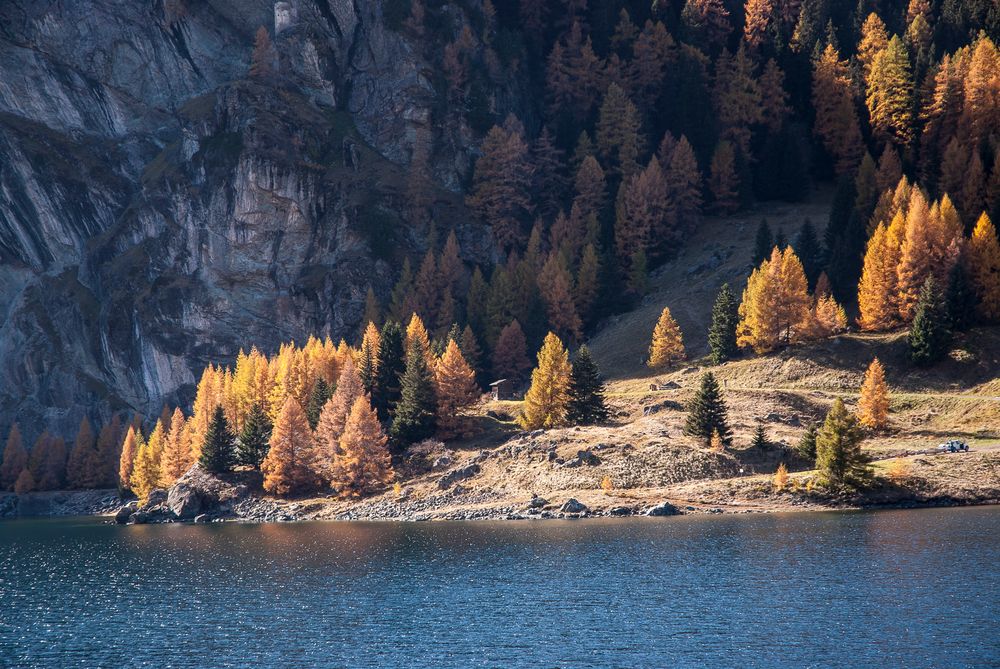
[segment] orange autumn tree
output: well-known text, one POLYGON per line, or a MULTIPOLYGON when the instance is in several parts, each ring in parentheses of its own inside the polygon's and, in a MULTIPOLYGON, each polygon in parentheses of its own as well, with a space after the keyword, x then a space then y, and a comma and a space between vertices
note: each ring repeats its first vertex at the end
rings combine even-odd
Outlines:
POLYGON ((906 215, 906 223, 898 270, 898 293, 900 317, 907 322, 912 319, 921 289, 929 276, 933 276, 938 285, 947 285, 950 272, 960 256, 962 244, 961 225, 956 211, 947 195, 943 196, 941 201, 929 206, 922 192, 914 187, 911 193, 906 215))
POLYGON ((322 409, 315 433, 316 445, 317 467, 325 477, 329 478, 332 464, 339 452, 339 445, 347 418, 354 404, 359 397, 366 396, 362 383, 352 360, 348 358, 343 366, 333 394, 322 409))
POLYGON ((790 246, 782 252, 775 246, 769 259, 763 261, 753 272, 748 280, 739 309, 740 320, 737 329, 737 343, 743 347, 750 347, 759 354, 776 349, 780 345, 800 341, 809 335, 812 313, 807 281, 800 261, 790 246))
POLYGON ((141 503, 145 503, 148 499, 150 492, 158 486, 160 478, 160 471, 164 434, 162 422, 158 420, 148 439, 139 444, 134 461, 128 487, 137 495, 141 503))
POLYGON ((537 367, 532 371, 531 385, 525 397, 518 421, 522 428, 526 430, 546 429, 566 425, 570 394, 571 367, 567 351, 558 337, 549 331, 537 356, 537 367))
POLYGON ((649 349, 648 366, 653 369, 661 369, 674 362, 682 360, 686 357, 681 330, 672 316, 669 307, 664 307, 654 329, 649 349))
MULTIPOLYGON (((897 273, 901 249, 892 238, 888 227, 883 223, 878 225, 868 242, 861 279, 858 286, 859 324, 863 330, 878 331, 889 329, 898 323, 899 314, 898 301, 898 282, 897 273)), ((897 212, 893 225, 901 225, 903 220, 902 214, 897 212)))
POLYGON ((100 469, 96 447, 96 437, 88 419, 84 416, 81 421, 77 434, 66 465, 67 483, 69 488, 86 488, 97 487, 100 481, 100 469))
POLYGON ((866 372, 862 385, 857 414, 860 423, 871 430, 882 430, 888 426, 889 400, 889 395, 884 368, 876 356, 872 362, 866 372))
MULTIPOLYGON (((965 259, 968 275, 977 299, 977 316, 988 323, 1000 320, 1000 246, 995 228, 988 215, 984 212, 978 220, 967 245, 965 259)), ((993 168, 1000 171, 1000 166, 993 168)))
POLYGON ((342 497, 360 497, 375 491, 392 481, 394 474, 387 445, 388 440, 367 397, 362 396, 357 398, 347 418, 337 454, 333 461, 331 469, 331 484, 342 497))
POLYGON ((469 433, 469 420, 462 414, 478 401, 480 393, 475 381, 475 374, 464 358, 455 340, 451 339, 434 370, 437 400, 437 427, 439 437, 443 439, 465 436, 469 433))
POLYGON ((16 422, 11 428, 6 443, 0 467, 0 490, 13 490, 18 478, 28 463, 28 454, 25 448, 18 424, 16 422))
POLYGON ((434 357, 431 348, 430 339, 426 328, 423 321, 415 312, 411 317, 406 329, 404 350, 408 352, 412 342, 417 342, 420 349, 423 354, 429 369, 433 369, 434 357))
POLYGON ((815 109, 815 119, 814 132, 821 140, 828 153, 834 158, 837 173, 844 174, 853 171, 860 161, 864 151, 857 114, 854 106, 855 90, 847 61, 842 61, 838 52, 832 44, 828 44, 820 56, 814 61, 812 102, 815 109))
POLYGON ((275 422, 270 440, 270 450, 261 465, 261 471, 264 477, 263 487, 269 493, 283 495, 305 492, 318 487, 320 478, 316 470, 316 462, 313 435, 306 416, 300 404, 292 397, 287 396, 275 422))
POLYGON ((847 327, 847 318, 845 310, 835 300, 830 294, 817 296, 812 311, 812 322, 808 334, 810 339, 819 339, 826 338, 845 331, 847 327))
POLYGON ((188 470, 194 461, 192 454, 189 437, 189 433, 184 415, 180 408, 175 408, 170 421, 170 428, 165 437, 160 474, 160 486, 169 487, 188 470))
POLYGON ((130 425, 123 442, 120 456, 118 473, 119 479, 119 484, 123 490, 131 490, 130 485, 136 455, 143 441, 142 434, 134 425, 130 425))

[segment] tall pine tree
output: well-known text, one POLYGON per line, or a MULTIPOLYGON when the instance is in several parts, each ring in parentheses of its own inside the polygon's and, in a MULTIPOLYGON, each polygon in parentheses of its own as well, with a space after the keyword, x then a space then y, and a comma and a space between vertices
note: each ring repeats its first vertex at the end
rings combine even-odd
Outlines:
POLYGON ((718 365, 738 355, 737 334, 737 326, 739 321, 738 308, 738 303, 734 294, 727 283, 723 285, 718 294, 712 310, 712 321, 708 335, 708 340, 710 348, 710 356, 712 363, 718 365))
POLYGON ((714 433, 718 433, 723 444, 728 445, 732 443, 732 433, 728 423, 727 411, 718 382, 712 372, 706 372, 701 378, 700 386, 688 406, 688 413, 684 429, 685 434, 699 438, 708 446, 714 433))
POLYGON ((939 360, 947 353, 951 338, 948 314, 941 294, 932 275, 925 282, 918 299, 913 322, 910 329, 908 339, 911 361, 918 366, 930 366, 939 360))
POLYGON ((415 339, 410 342, 406 357, 406 368, 401 380, 401 398, 395 409, 395 414, 390 431, 392 438, 401 446, 419 441, 433 435, 435 428, 436 400, 433 379, 419 340, 415 339))
POLYGON ((239 434, 236 445, 236 460, 239 464, 259 469, 269 450, 269 442, 272 431, 272 425, 269 418, 259 404, 254 404, 249 413, 239 434))
POLYGON ((569 393, 569 400, 567 412, 567 420, 572 424, 589 424, 606 422, 609 415, 604 396, 604 385, 598 368, 587 346, 583 344, 577 352, 573 360, 569 393))
MULTIPOLYGON (((225 473, 231 471, 235 460, 235 440, 221 405, 217 405, 206 433, 200 455, 199 462, 203 468, 212 473, 225 473)), ((289 397, 289 401, 295 401, 289 397)))

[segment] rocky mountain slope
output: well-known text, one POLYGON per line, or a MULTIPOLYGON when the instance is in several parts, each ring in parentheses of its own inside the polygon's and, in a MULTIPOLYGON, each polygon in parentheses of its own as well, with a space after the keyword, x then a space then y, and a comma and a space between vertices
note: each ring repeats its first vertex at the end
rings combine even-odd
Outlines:
MULTIPOLYGON (((116 410, 157 414, 165 401, 189 403, 197 375, 209 359, 232 359, 240 347, 276 348, 279 342, 312 334, 355 335, 369 282, 384 299, 391 288, 393 254, 422 252, 428 230, 408 226, 402 216, 407 166, 419 136, 436 146, 429 163, 437 186, 432 215, 442 228, 455 227, 469 260, 488 260, 494 252, 489 235, 466 216, 458 189, 474 159, 473 134, 462 119, 434 119, 437 97, 424 57, 434 46, 388 29, 377 1, 161 0, 140 3, 116 0, 47 1, 12 0, 0 4, 0 426, 15 420, 71 434, 85 409, 100 423, 116 410), (255 30, 263 25, 272 33, 279 63, 273 82, 246 79, 255 30)), ((510 90, 496 110, 518 101, 516 82, 499 83, 510 90)), ((462 9, 449 13, 455 31, 468 21, 462 9)))

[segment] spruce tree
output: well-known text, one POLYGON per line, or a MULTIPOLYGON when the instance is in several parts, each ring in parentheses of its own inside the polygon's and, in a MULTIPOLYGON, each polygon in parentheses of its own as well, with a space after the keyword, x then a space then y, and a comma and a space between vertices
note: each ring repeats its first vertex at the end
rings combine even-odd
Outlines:
POLYGON ((728 424, 726 408, 718 382, 711 372, 707 372, 702 376, 700 386, 688 407, 688 414, 684 429, 684 434, 700 438, 709 444, 714 431, 718 431, 719 436, 723 444, 730 445, 732 441, 732 434, 728 424))
POLYGON ((217 405, 205 435, 199 462, 203 468, 213 473, 223 473, 231 471, 234 463, 235 455, 235 440, 221 405, 217 405))
POLYGON ((918 366, 929 366, 942 358, 947 351, 951 338, 948 313, 942 296, 932 276, 927 278, 920 293, 908 339, 911 361, 918 366))
POLYGON ((774 244, 772 232, 766 218, 762 218, 756 232, 752 261, 752 265, 756 267, 769 258, 774 244))
POLYGON ((727 283, 722 286, 714 304, 712 314, 712 321, 708 335, 708 339, 710 347, 710 356, 712 363, 717 365, 735 357, 738 353, 737 338, 736 331, 739 319, 738 312, 738 303, 734 294, 727 283))
POLYGON ((330 398, 332 391, 329 385, 324 378, 318 377, 313 385, 306 411, 307 418, 311 429, 315 430, 322 408, 330 398))
POLYGON ((255 403, 248 414, 236 443, 236 460, 238 464, 249 466, 258 470, 269 450, 269 442, 272 431, 271 421, 260 405, 255 403))
POLYGON ((969 281, 967 272, 961 263, 956 263, 950 272, 946 303, 948 307, 950 328, 954 331, 961 332, 965 331, 975 322, 977 301, 976 296, 969 281))
POLYGON ((816 466, 821 482, 833 488, 855 488, 863 485, 870 475, 867 456, 861 451, 862 432, 854 415, 848 412, 842 400, 838 398, 834 403, 816 437, 816 466))
POLYGON ((604 385, 598 368, 587 346, 583 344, 577 352, 572 365, 569 393, 570 397, 567 412, 567 420, 572 424, 589 424, 605 422, 609 415, 604 396, 604 385))
POLYGON ((758 422, 753 434, 751 443, 751 447, 761 452, 765 451, 769 443, 768 438, 763 423, 758 422))
POLYGON ((806 219, 802 227, 799 231, 792 245, 803 266, 810 288, 814 287, 822 268, 822 249, 814 227, 809 219, 806 219))
POLYGON ((400 390, 401 377, 405 369, 404 348, 404 337, 401 326, 396 321, 389 321, 383 326, 380 337, 378 357, 379 364, 375 376, 375 381, 373 385, 371 402, 382 421, 389 421, 400 398, 400 390))
POLYGON ((804 458, 812 462, 816 460, 816 442, 818 429, 816 425, 812 424, 807 429, 800 439, 796 447, 796 451, 804 458))
POLYGON ((395 416, 389 433, 396 442, 403 445, 413 443, 431 436, 435 429, 435 421, 436 399, 433 378, 419 341, 414 339, 410 344, 406 357, 406 368, 401 380, 401 397, 395 408, 395 416))

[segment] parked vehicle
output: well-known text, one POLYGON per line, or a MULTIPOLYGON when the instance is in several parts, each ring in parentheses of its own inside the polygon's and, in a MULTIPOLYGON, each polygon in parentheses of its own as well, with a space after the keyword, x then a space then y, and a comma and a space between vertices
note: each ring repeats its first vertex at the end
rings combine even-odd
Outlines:
POLYGON ((968 444, 960 440, 950 440, 939 445, 938 450, 942 452, 948 452, 952 453, 964 451, 968 452, 969 448, 968 444))

